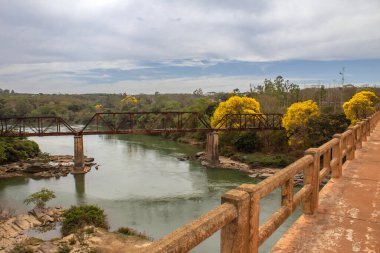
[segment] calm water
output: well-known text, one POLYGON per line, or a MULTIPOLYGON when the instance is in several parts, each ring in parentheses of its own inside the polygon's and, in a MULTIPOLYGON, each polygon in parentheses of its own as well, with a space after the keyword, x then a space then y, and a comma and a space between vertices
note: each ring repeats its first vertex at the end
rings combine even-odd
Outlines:
MULTIPOLYGON (((122 226, 132 227, 152 237, 157 239, 196 218, 211 209, 219 205, 221 195, 228 190, 246 182, 255 183, 253 179, 244 174, 235 171, 225 170, 207 169, 200 165, 199 161, 179 161, 176 157, 184 155, 193 155, 200 150, 199 148, 162 139, 157 137, 145 136, 86 136, 84 140, 85 154, 91 157, 100 165, 98 170, 93 169, 85 175, 70 175, 56 179, 38 179, 20 178, 0 180, 0 205, 13 208, 20 212, 26 211, 27 207, 22 202, 26 196, 44 187, 55 191, 57 198, 48 203, 52 205, 59 205, 67 207, 84 203, 95 204, 105 209, 112 231, 122 226)), ((32 139, 38 142, 42 151, 54 154, 73 154, 73 137, 38 137, 32 139)), ((280 195, 278 190, 261 201, 261 218, 263 222, 280 204, 280 195)), ((196 248, 191 252, 219 252, 219 232, 196 248)), ((261 248, 261 252, 267 252, 276 240, 298 216, 298 212, 286 222, 261 248)))

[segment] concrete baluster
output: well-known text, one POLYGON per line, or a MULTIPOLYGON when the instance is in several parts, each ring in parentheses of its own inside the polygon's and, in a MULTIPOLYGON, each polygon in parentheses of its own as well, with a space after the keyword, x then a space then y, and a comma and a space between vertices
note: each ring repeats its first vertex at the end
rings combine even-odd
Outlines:
POLYGON ((312 192, 308 198, 303 200, 303 210, 304 214, 312 214, 317 210, 319 202, 319 187, 320 181, 319 183, 320 161, 320 152, 318 148, 311 148, 305 151, 305 155, 312 155, 314 160, 313 163, 308 166, 304 169, 304 184, 310 184, 312 188, 312 192))
POLYGON ((250 207, 249 220, 250 228, 249 239, 250 237, 249 244, 249 252, 252 253, 258 253, 259 246, 259 228, 260 226, 259 219, 260 199, 256 193, 258 189, 256 185, 252 184, 241 184, 237 189, 248 193, 250 197, 250 207))
POLYGON ((343 156, 342 158, 343 146, 343 139, 341 134, 336 134, 332 137, 338 139, 339 141, 338 147, 333 149, 333 157, 338 159, 338 165, 333 168, 332 169, 332 177, 334 178, 338 178, 342 176, 342 162, 343 156))
POLYGON ((355 133, 353 129, 349 130, 347 130, 351 132, 351 134, 346 137, 347 141, 346 146, 347 144, 347 149, 349 145, 350 146, 350 150, 348 154, 347 155, 347 160, 353 160, 355 157, 355 133))
POLYGON ((249 253, 249 247, 250 221, 249 223, 250 198, 249 194, 243 191, 233 189, 229 191, 222 196, 222 203, 230 203, 234 205, 236 209, 237 214, 237 218, 227 225, 221 229, 221 253, 249 253))

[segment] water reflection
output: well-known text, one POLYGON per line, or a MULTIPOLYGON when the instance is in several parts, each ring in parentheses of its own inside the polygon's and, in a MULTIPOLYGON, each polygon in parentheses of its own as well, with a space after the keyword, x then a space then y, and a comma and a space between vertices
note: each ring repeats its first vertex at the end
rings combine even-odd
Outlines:
POLYGON ((75 188, 76 195, 77 201, 77 205, 81 205, 85 203, 85 174, 74 174, 75 188))

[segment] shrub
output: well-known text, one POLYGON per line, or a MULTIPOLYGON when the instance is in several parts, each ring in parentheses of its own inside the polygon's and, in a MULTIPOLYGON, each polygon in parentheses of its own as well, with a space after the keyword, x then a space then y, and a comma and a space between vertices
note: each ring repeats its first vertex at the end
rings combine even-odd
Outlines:
POLYGON ((40 153, 39 147, 37 143, 33 141, 28 140, 21 138, 0 138, 0 163, 5 163, 14 162, 36 156, 40 153))
POLYGON ((256 133, 257 132, 248 132, 244 133, 241 133, 234 138, 233 143, 234 147, 239 151, 246 152, 251 152, 260 150, 262 143, 260 139, 258 137, 256 133))
POLYGON ((63 219, 61 232, 65 236, 75 232, 79 230, 85 226, 93 225, 94 226, 103 228, 108 229, 108 223, 106 219, 106 215, 104 214, 104 210, 96 206, 92 205, 85 205, 81 206, 73 206, 69 209, 63 214, 64 219, 63 219))
POLYGON ((34 250, 29 246, 21 244, 19 244, 15 245, 10 251, 7 252, 10 253, 34 253, 34 250))
POLYGON ((350 121, 346 118, 344 114, 321 114, 320 118, 311 119, 307 128, 307 136, 308 142, 307 146, 312 147, 317 147, 332 139, 333 135, 337 133, 341 133, 345 131, 348 127, 350 125, 350 121))
POLYGON ((72 250, 71 249, 66 243, 61 245, 58 247, 57 253, 68 253, 72 250))
POLYGON ((43 208, 45 207, 47 202, 52 199, 56 197, 54 192, 49 190, 45 188, 42 188, 41 190, 30 195, 24 200, 24 203, 28 205, 28 204, 33 203, 38 208, 43 208))
POLYGON ((144 239, 150 240, 150 238, 146 235, 143 233, 141 233, 137 231, 134 229, 126 227, 121 227, 115 232, 128 236, 136 236, 141 238, 144 239))

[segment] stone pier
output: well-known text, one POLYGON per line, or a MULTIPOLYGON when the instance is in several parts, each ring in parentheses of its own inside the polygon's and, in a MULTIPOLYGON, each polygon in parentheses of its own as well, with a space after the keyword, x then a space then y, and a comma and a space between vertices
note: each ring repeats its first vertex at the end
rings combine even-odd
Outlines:
POLYGON ((84 157, 83 140, 83 136, 81 135, 76 135, 78 136, 74 136, 74 167, 76 171, 84 171, 84 157))
POLYGON ((219 160, 218 141, 218 133, 216 132, 211 132, 207 134, 206 153, 206 157, 209 163, 210 162, 212 164, 219 164, 219 160))

